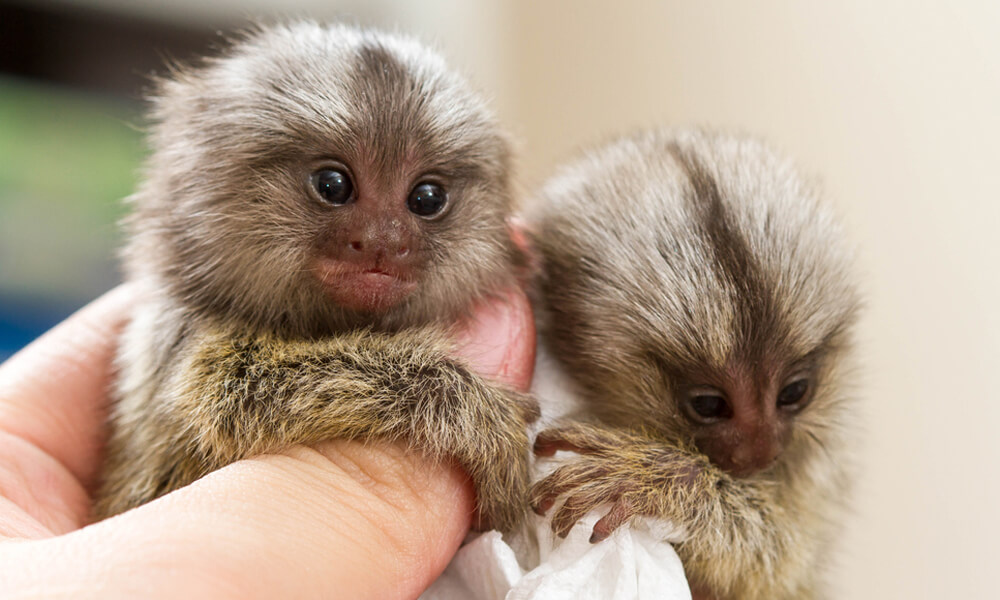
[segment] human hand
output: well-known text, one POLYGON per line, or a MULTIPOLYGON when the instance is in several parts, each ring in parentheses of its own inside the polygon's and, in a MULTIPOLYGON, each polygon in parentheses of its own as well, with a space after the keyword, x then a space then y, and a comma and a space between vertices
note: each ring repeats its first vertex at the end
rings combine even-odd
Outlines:
MULTIPOLYGON (((98 474, 107 410, 106 404, 116 340, 133 300, 130 288, 119 288, 91 304, 0 366, 0 541, 0 580, 5 595, 51 598, 198 597, 227 598, 414 598, 443 570, 468 530, 474 504, 473 493, 465 475, 454 465, 433 463, 396 445, 334 441, 240 461, 144 506, 88 527, 91 490, 98 474)), ((493 302, 478 309, 459 342, 459 352, 483 373, 523 390, 530 384, 535 332, 526 298, 515 292, 507 302, 493 302)))

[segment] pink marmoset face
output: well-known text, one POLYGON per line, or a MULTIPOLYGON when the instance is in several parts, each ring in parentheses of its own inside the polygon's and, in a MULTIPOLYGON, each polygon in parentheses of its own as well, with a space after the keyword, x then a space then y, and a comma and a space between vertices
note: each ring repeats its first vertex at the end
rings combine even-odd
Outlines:
POLYGON ((784 450, 789 440, 795 417, 808 406, 814 394, 815 382, 815 369, 810 365, 781 365, 755 370, 742 363, 736 363, 726 370, 715 385, 707 384, 684 386, 679 391, 677 400, 683 414, 692 424, 693 438, 699 449, 722 469, 736 477, 748 476, 771 467, 784 450))
POLYGON ((330 164, 318 168, 309 178, 310 188, 316 199, 328 207, 332 217, 319 242, 313 262, 313 270, 331 301, 349 310, 378 314, 383 313, 403 302, 416 290, 429 261, 426 239, 426 222, 443 218, 448 208, 448 193, 439 180, 428 174, 409 175, 405 173, 394 181, 380 181, 355 175, 344 165, 330 164))
POLYGON ((311 336, 358 326, 391 329, 458 318, 473 300, 513 281, 512 265, 519 257, 505 223, 512 209, 508 142, 484 104, 436 55, 410 39, 337 27, 301 24, 254 34, 233 46, 227 55, 164 81, 154 105, 153 151, 146 180, 136 195, 130 255, 141 258, 130 266, 136 271, 151 270, 178 299, 204 313, 259 329, 311 336))

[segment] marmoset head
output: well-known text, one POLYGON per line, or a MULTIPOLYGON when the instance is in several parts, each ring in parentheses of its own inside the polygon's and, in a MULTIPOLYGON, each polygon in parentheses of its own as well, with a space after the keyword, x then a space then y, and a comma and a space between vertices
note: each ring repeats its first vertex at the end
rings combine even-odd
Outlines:
POLYGON ((347 27, 300 23, 252 32, 221 56, 192 69, 182 68, 161 83, 153 101, 152 153, 128 223, 132 238, 125 255, 134 278, 153 277, 186 306, 257 328, 310 336, 360 324, 390 328, 455 318, 475 297, 510 282, 510 265, 517 255, 504 222, 512 207, 509 147, 490 112, 464 81, 447 69, 441 58, 411 39, 347 27))
POLYGON ((812 456, 801 446, 825 443, 844 419, 838 372, 859 303, 850 273, 851 254, 836 223, 794 171, 792 165, 756 141, 698 132, 655 131, 619 140, 564 169, 544 189, 528 216, 544 268, 537 287, 543 304, 542 329, 553 350, 577 380, 595 412, 608 422, 645 427, 696 446, 716 464, 734 476, 749 476, 778 464, 790 469, 794 459, 778 461, 778 456, 812 456))

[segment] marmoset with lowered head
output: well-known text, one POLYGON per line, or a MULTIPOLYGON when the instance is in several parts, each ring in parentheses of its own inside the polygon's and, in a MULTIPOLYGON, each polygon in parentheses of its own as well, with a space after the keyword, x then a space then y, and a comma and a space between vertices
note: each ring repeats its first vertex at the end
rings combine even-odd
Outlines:
POLYGON ((236 460, 290 446, 335 438, 403 440, 432 458, 454 457, 474 480, 481 517, 501 531, 512 528, 526 509, 528 441, 524 423, 537 410, 527 397, 485 381, 449 355, 448 328, 477 301, 516 284, 520 252, 512 241, 506 220, 512 208, 509 144, 482 100, 432 52, 411 39, 343 26, 323 27, 305 22, 259 29, 234 44, 224 55, 161 80, 153 101, 152 151, 127 224, 126 271, 144 297, 123 337, 103 486, 97 496, 96 516, 105 517, 149 501, 236 460))
POLYGON ((677 548, 696 598, 778 599, 823 597, 823 567, 850 484, 850 448, 854 435, 851 389, 851 338, 859 303, 852 273, 852 254, 839 226, 788 161, 754 140, 702 132, 655 130, 620 139, 567 166, 545 186, 526 216, 541 263, 537 284, 539 329, 545 346, 577 386, 586 412, 540 433, 534 449, 542 456, 566 449, 580 453, 533 487, 533 508, 542 515, 554 509, 552 528, 564 536, 582 516, 606 503, 612 506, 593 528, 591 542, 598 542, 642 514, 669 519, 685 533, 677 548))

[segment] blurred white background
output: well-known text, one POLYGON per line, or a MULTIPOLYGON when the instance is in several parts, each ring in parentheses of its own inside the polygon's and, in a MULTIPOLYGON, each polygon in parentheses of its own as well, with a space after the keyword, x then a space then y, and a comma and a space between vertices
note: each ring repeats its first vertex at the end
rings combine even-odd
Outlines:
POLYGON ((226 28, 249 15, 301 14, 397 27, 435 43, 489 95, 520 143, 519 172, 526 192, 579 147, 640 126, 697 124, 760 135, 797 158, 805 171, 823 180, 827 198, 840 208, 857 243, 868 304, 860 338, 866 365, 862 388, 867 444, 858 450, 865 471, 855 499, 856 510, 834 568, 840 598, 997 598, 992 570, 1000 564, 1000 515, 1000 395, 992 387, 1000 370, 1000 34, 1000 3, 983 0, 944 2, 800 2, 775 0, 700 2, 622 0, 618 2, 529 0, 322 2, 248 2, 73 0, 49 6, 83 5, 181 24, 226 28))

